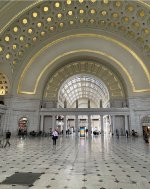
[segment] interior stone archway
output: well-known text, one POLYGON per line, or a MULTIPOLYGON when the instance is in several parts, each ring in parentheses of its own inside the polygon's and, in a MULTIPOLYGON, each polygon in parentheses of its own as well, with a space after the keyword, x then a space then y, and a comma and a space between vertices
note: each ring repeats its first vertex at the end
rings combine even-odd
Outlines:
POLYGON ((81 74, 73 75, 74 76, 68 78, 67 80, 63 82, 59 90, 58 95, 58 103, 60 104, 59 107, 64 104, 65 105, 61 107, 74 108, 72 107, 80 108, 84 107, 88 108, 97 108, 104 107, 102 108, 109 107, 110 107, 110 101, 109 92, 106 86, 103 81, 93 75, 80 73, 81 74))
MULTIPOLYGON (((17 69, 23 56, 25 56, 29 49, 31 50, 34 46, 42 40, 59 33, 77 28, 93 28, 111 32, 112 33, 118 32, 120 36, 130 41, 131 40, 133 44, 142 50, 143 54, 149 57, 150 53, 149 38, 150 33, 149 28, 149 7, 150 7, 149 3, 141 1, 135 1, 131 2, 127 1, 100 1, 94 0, 84 1, 78 0, 76 1, 52 1, 23 2, 18 8, 18 13, 10 18, 8 13, 4 12, 5 19, 5 23, 0 31, 2 36, 2 40, 0 43, 0 52, 3 52, 0 57, 0 61, 5 60, 13 67, 14 71, 17 69), (12 45, 11 49, 8 47, 12 45), (7 23, 7 18, 9 20, 7 23), (130 27, 128 26, 130 23, 130 27), (139 37, 139 33, 141 34, 139 37)), ((6 2, 4 7, 10 6, 15 7, 17 2, 10 3, 6 2)))
POLYGON ((100 79, 106 86, 109 92, 110 97, 110 101, 114 99, 120 99, 124 101, 127 97, 127 93, 126 88, 121 77, 110 68, 105 66, 104 65, 97 62, 89 61, 77 61, 66 65, 55 71, 53 75, 50 76, 45 87, 45 89, 43 95, 43 100, 46 101, 57 102, 58 100, 59 91, 64 82, 70 78, 78 74, 88 74, 92 76, 95 78, 100 79))
MULTIPOLYGON (((94 50, 100 51, 104 54, 119 61, 129 75, 131 76, 130 81, 134 93, 148 92, 150 83, 149 67, 149 55, 150 51, 149 44, 149 38, 150 34, 149 27, 149 3, 141 1, 136 1, 132 2, 126 1, 99 1, 95 0, 83 1, 79 0, 75 1, 68 0, 70 1, 51 1, 23 2, 18 5, 17 2, 6 2, 2 4, 1 13, 2 17, 1 28, 0 33, 1 37, 0 46, 0 62, 6 65, 4 71, 10 74, 14 81, 12 92, 15 96, 18 87, 18 94, 24 95, 24 94, 38 97, 40 96, 39 91, 41 91, 41 87, 47 79, 48 74, 43 74, 47 77, 38 78, 40 71, 46 70, 48 61, 53 61, 56 57, 55 55, 52 60, 48 60, 44 63, 42 61, 43 67, 37 62, 42 60, 37 52, 43 53, 42 57, 47 55, 44 52, 50 45, 49 52, 52 52, 51 57, 56 52, 55 45, 61 46, 62 42, 64 48, 68 41, 70 44, 74 44, 73 37, 76 41, 79 37, 79 42, 82 37, 84 42, 89 40, 92 47, 96 45, 91 43, 90 37, 92 41, 97 40, 97 44, 103 46, 94 50), (13 11, 8 14, 6 10, 10 5, 13 11), (124 53, 124 57, 120 57, 118 56, 124 53), (133 74, 135 69, 138 74, 133 74), (29 65, 35 61, 35 65, 29 65), (114 48, 109 49, 110 45, 114 48), (111 52, 109 55, 106 51, 111 52), (34 85, 31 87, 31 82, 34 85), (117 46, 121 48, 116 48, 117 46)), ((69 47, 68 49, 64 49, 65 53, 75 50, 69 47)), ((123 75, 121 71, 118 66, 118 71, 123 75)), ((79 49, 80 44, 76 49, 79 49)))
MULTIPOLYGON (((13 116, 8 120, 7 127, 13 123, 17 125, 16 119, 17 115, 22 116, 23 112, 35 118, 31 122, 32 128, 36 129, 39 124, 39 114, 42 100, 48 102, 52 101, 56 102, 56 97, 62 82, 76 74, 90 74, 101 79, 106 85, 109 91, 111 100, 125 99, 127 98, 130 110, 131 124, 133 129, 137 130, 137 127, 140 131, 139 110, 144 114, 145 111, 149 112, 150 80, 150 31, 149 26, 150 20, 149 15, 150 5, 149 1, 135 0, 137 1, 119 0, 114 1, 108 0, 87 0, 45 1, 35 1, 12 1, 0 2, 0 65, 1 73, 5 75, 8 79, 10 83, 8 92, 3 97, 6 105, 8 105, 7 117, 13 116), (90 61, 98 63, 102 69, 98 74, 99 67, 92 64, 93 68, 88 65, 88 69, 76 69, 77 73, 73 72, 69 75, 67 72, 74 69, 73 63, 81 61, 90 61), (56 73, 62 73, 65 80, 59 78, 56 73), (71 64, 70 68, 65 68, 65 72, 62 68, 71 64), (50 84, 52 80, 53 86, 50 84)), ((118 107, 117 103, 112 107, 118 107)))

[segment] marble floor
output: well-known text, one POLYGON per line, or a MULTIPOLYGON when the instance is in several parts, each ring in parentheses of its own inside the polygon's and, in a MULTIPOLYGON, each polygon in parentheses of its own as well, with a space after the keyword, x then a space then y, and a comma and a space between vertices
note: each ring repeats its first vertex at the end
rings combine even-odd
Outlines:
POLYGON ((145 143, 142 137, 134 138, 130 137, 130 138, 121 137, 118 139, 108 135, 92 137, 93 138, 76 138, 70 135, 65 138, 59 137, 56 147, 52 145, 52 139, 47 137, 41 138, 29 138, 23 139, 15 138, 11 138, 11 147, 0 148, 0 189, 49 189, 47 188, 54 189, 150 189, 150 144, 145 143), (31 185, 2 184, 4 180, 17 172, 29 173, 44 173, 31 185))

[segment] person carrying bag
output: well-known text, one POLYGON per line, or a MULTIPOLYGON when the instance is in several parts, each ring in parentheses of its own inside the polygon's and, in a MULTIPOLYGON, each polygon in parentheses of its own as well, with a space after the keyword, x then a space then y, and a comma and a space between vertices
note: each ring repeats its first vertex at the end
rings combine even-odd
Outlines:
POLYGON ((56 141, 58 138, 58 133, 56 129, 55 128, 55 132, 54 130, 52 134, 53 145, 56 145, 56 141))

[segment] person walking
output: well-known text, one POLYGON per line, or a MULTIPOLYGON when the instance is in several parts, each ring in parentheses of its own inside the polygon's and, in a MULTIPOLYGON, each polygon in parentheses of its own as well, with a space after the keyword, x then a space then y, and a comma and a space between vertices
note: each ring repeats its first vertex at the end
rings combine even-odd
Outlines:
POLYGON ((116 135, 119 140, 119 131, 120 130, 116 129, 116 135))
POLYGON ((128 134, 129 134, 127 129, 126 131, 126 135, 128 139, 128 134))
POLYGON ((149 136, 146 130, 144 133, 144 139, 146 143, 149 143, 149 136))
POLYGON ((8 130, 6 133, 6 142, 4 146, 4 149, 7 145, 8 143, 9 147, 11 145, 9 141, 11 136, 11 132, 8 130))
POLYGON ((53 144, 54 145, 56 145, 56 141, 58 138, 58 133, 56 129, 55 129, 52 134, 53 144))

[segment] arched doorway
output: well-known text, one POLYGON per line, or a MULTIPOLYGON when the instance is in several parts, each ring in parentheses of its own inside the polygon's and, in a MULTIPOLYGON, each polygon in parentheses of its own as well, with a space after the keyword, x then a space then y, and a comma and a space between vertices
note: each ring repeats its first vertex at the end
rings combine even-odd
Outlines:
MULTIPOLYGON (((122 108, 125 103, 126 105, 126 89, 124 85, 123 81, 113 68, 108 67, 102 64, 91 60, 84 61, 80 60, 82 61, 71 62, 63 66, 55 71, 50 77, 46 84, 43 95, 43 103, 45 107, 54 108, 98 108, 106 108, 117 107, 122 108)), ((110 132, 111 121, 111 115, 107 114, 103 116, 91 114, 90 119, 92 132, 95 131, 111 133, 110 132)), ((78 123, 79 127, 84 125, 86 128, 89 119, 86 113, 83 115, 78 115, 78 123)), ((69 125, 75 125, 74 115, 67 116, 67 120, 69 120, 69 125)), ((121 120, 121 117, 117 118, 121 120)), ((124 125, 121 126, 123 129, 124 125)), ((124 124, 123 122, 120 123, 124 124)))
POLYGON ((149 134, 150 134, 150 115, 148 115, 144 117, 143 118, 141 122, 143 130, 143 136, 145 132, 149 134))
MULTIPOLYGON (((64 107, 68 101, 68 107, 75 107, 80 105, 80 99, 83 98, 83 93, 86 100, 90 99, 92 107, 99 108, 100 106, 106 108, 104 107, 109 107, 114 106, 121 107, 126 101, 127 96, 126 92, 126 88, 123 82, 123 80, 112 68, 104 66, 104 65, 97 62, 91 61, 76 61, 65 65, 58 69, 52 74, 50 76, 44 88, 43 97, 43 102, 51 102, 51 105, 55 105, 55 108, 64 107), (74 92, 74 96, 69 91, 69 95, 64 96, 64 93, 67 88, 68 87, 73 89, 69 90, 74 92), (76 105, 75 99, 78 99, 78 103, 76 105), (82 89, 80 88, 83 83, 82 89), (70 82, 71 84, 73 86, 70 86, 70 82), (75 102, 72 102, 72 98, 73 100, 75 102), (60 92, 61 90, 62 88, 62 92, 60 92), (71 88, 74 87, 74 91, 73 88, 71 88)), ((88 102, 86 106, 88 108, 88 102)), ((84 105, 85 107, 85 102, 84 105)))
MULTIPOLYGON (((95 76, 91 74, 87 74, 83 73, 84 74, 77 74, 70 77, 65 81, 64 82, 60 88, 58 94, 58 107, 65 108, 105 108, 110 107, 110 97, 108 89, 104 82, 95 76)), ((92 133, 100 133, 101 131, 101 125, 100 116, 98 115, 93 115, 89 118, 91 118, 91 127, 92 133)), ((85 130, 88 130, 88 116, 86 115, 79 115, 78 118, 78 123, 79 128, 85 128, 85 130)), ((75 117, 73 116, 68 116, 68 119, 71 120, 75 117)), ((107 123, 103 121, 104 125, 105 123, 104 128, 107 127, 107 123)), ((70 127, 69 130, 71 129, 70 127)))
POLYGON ((59 90, 58 95, 58 102, 60 107, 64 108, 64 106, 67 106, 69 108, 97 108, 104 107, 102 108, 109 107, 110 107, 109 96, 109 92, 105 84, 98 78, 92 75, 86 74, 77 74, 79 75, 75 75, 67 79, 62 85, 59 90))

